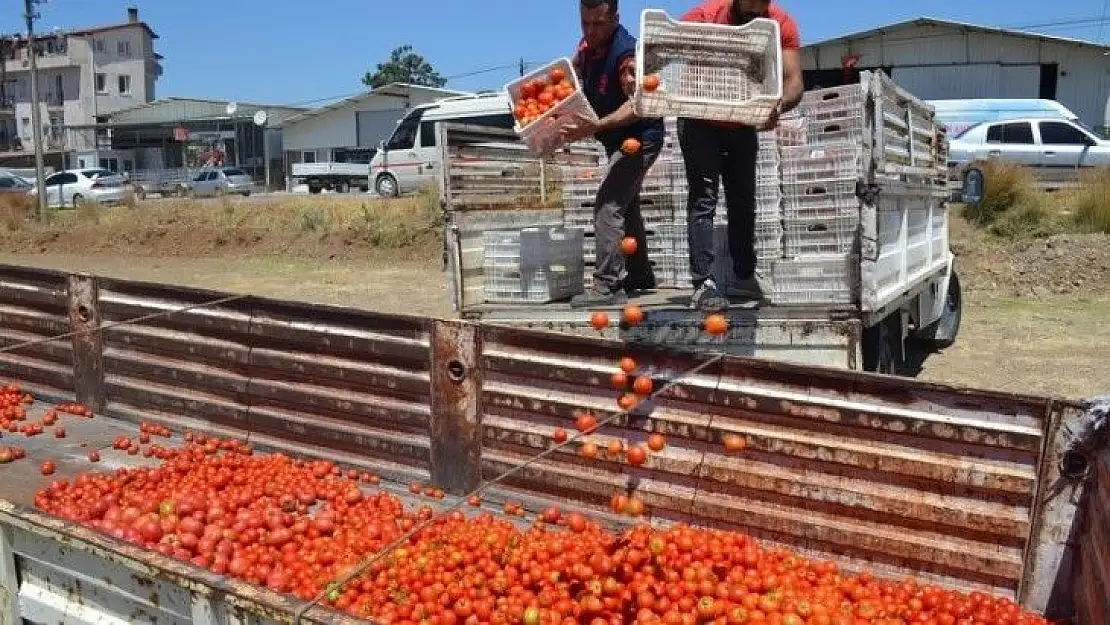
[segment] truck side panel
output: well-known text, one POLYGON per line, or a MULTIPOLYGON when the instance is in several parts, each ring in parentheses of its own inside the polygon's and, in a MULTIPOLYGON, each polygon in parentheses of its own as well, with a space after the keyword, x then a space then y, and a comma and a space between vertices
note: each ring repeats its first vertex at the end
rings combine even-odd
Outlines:
MULTIPOLYGON (((854 567, 871 566, 888 575, 914 575, 964 587, 989 588, 1043 608, 1026 579, 1055 580, 1064 542, 1052 537, 1069 521, 1060 514, 1045 523, 1045 459, 1057 462, 1055 434, 1072 405, 1034 397, 959 389, 893 378, 729 356, 681 383, 648 407, 601 430, 599 443, 617 437, 641 443, 651 430, 668 434, 668 447, 637 470, 609 458, 586 463, 570 448, 536 462, 500 485, 499 496, 523 500, 531 510, 551 503, 604 517, 612 493, 637 485, 656 521, 680 520, 747 531, 762 539, 854 567), (720 440, 729 432, 745 436, 749 449, 739 456, 726 456, 720 440)), ((589 409, 605 420, 616 407, 609 379, 621 355, 633 355, 658 384, 677 378, 709 356, 628 345, 622 342, 504 327, 385 315, 251 297, 134 324, 121 323, 103 331, 104 393, 109 417, 246 437, 257 447, 314 456, 375 470, 396 483, 443 474, 432 462, 454 457, 458 474, 491 478, 548 448, 553 428, 571 426, 575 412, 589 409), (432 449, 433 433, 471 431, 481 432, 474 440, 432 449)), ((109 323, 213 300, 226 294, 98 278, 96 313, 109 323)), ((15 302, 26 291, 56 302, 68 275, 0 266, 0 302, 15 302)), ((73 375, 48 374, 63 368, 30 351, 35 368, 4 368, 11 377, 34 374, 30 390, 64 392, 73 375)), ((59 540, 90 541, 89 533, 59 521, 47 523, 59 540)), ((26 522, 39 516, 11 508, 0 510, 0 522, 26 522)), ((19 336, 5 320, 0 335, 7 345, 19 336)), ((53 334, 62 307, 54 304, 54 328, 38 330, 38 337, 53 334)), ((141 560, 177 566, 150 553, 141 560)), ((22 362, 15 353, 2 363, 22 362)))
MULTIPOLYGON (((1088 506, 1082 521, 1079 543, 1081 548, 1076 568, 1076 581, 1074 585, 1074 592, 1078 623, 1110 623, 1110 449, 1103 450, 1092 469, 1095 475, 1087 494, 1088 506)), ((1105 409, 1110 412, 1110 402, 1105 409)))

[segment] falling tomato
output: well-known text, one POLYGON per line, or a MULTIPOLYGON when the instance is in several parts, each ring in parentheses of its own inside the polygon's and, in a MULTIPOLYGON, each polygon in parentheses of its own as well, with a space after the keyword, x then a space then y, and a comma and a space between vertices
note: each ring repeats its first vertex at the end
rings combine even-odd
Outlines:
POLYGON ((611 379, 611 385, 613 390, 624 391, 628 388, 628 375, 623 371, 619 371, 612 374, 611 379))
POLYGON ((647 461, 647 452, 642 446, 637 445, 629 448, 626 454, 626 461, 632 466, 640 467, 647 461))
POLYGON ((638 249, 638 243, 635 237, 627 236, 621 240, 621 251, 626 256, 633 256, 638 249))
POLYGON ((618 407, 624 411, 629 411, 636 407, 640 402, 640 398, 633 394, 627 393, 622 395, 618 399, 618 407))
POLYGON ((722 336, 727 332, 729 325, 727 318, 724 315, 715 313, 707 316, 704 321, 703 326, 707 334, 717 337, 722 336))
POLYGON ((565 443, 568 439, 568 435, 566 430, 560 427, 555 429, 552 435, 552 439, 555 443, 560 444, 565 443))
POLYGON ((40 472, 44 475, 50 475, 54 473, 56 467, 53 461, 48 460, 42 462, 40 466, 40 472))
POLYGON ((660 85, 660 77, 656 74, 649 74, 644 77, 642 83, 643 90, 650 93, 656 91, 660 85))
POLYGON ((591 460, 596 459, 599 453, 597 445, 592 442, 587 442, 582 445, 580 452, 583 457, 591 460))
POLYGON ((620 359, 620 369, 624 372, 628 374, 635 372, 637 365, 636 361, 632 358, 627 356, 620 359))
POLYGON ((642 324, 645 318, 645 314, 643 310, 640 306, 633 304, 629 304, 623 309, 622 318, 624 323, 630 327, 636 327, 642 324))
POLYGON ((638 139, 630 137, 623 142, 621 146, 621 150, 624 155, 631 156, 637 154, 640 150, 642 146, 640 141, 638 139))
POLYGON ((644 397, 649 396, 652 392, 654 387, 653 380, 647 376, 640 376, 635 379, 633 386, 633 390, 635 394, 644 397))
POLYGON ((608 314, 602 311, 596 311, 591 314, 590 320, 590 324, 593 329, 600 332, 609 327, 610 320, 608 314))
POLYGON ((623 451, 624 447, 622 441, 619 439, 614 439, 609 442, 607 449, 607 452, 610 457, 615 458, 619 457, 623 451))
POLYGON ((746 439, 742 436, 730 433, 724 436, 723 443, 725 450, 730 453, 738 453, 742 452, 746 449, 747 443, 746 439))
POLYGON ((590 434, 596 431, 598 425, 596 417, 590 413, 580 413, 575 421, 575 426, 578 431, 585 434, 590 434))
POLYGON ((647 440, 647 445, 650 450, 654 452, 662 451, 666 445, 666 439, 663 434, 657 432, 650 435, 647 440))

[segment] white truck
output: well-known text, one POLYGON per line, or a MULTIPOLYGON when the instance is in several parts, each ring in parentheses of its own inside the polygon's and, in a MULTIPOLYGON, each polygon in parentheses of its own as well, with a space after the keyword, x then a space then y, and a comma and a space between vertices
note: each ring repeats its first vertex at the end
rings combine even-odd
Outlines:
POLYGON ((306 185, 310 194, 318 194, 325 190, 331 190, 341 193, 346 193, 352 188, 357 188, 364 193, 369 191, 371 167, 369 163, 362 163, 319 162, 315 163, 293 163, 291 173, 294 185, 306 185))
MULTIPOLYGON (((946 178, 946 138, 930 107, 879 73, 864 72, 860 84, 806 94, 808 140, 803 146, 781 149, 779 177, 768 190, 772 209, 780 211, 781 219, 761 220, 775 236, 761 261, 777 291, 757 310, 731 310, 729 335, 713 340, 700 331, 702 317, 688 311, 689 281, 682 277, 689 253, 685 245, 685 178, 675 146, 668 147, 641 194, 641 209, 650 232, 649 249, 662 289, 631 300, 646 310, 646 323, 633 329, 614 324, 604 335, 645 344, 708 350, 895 374, 913 367, 912 344, 941 349, 955 341, 961 321, 961 288, 949 247, 946 178), (827 205, 835 188, 854 214, 835 221, 795 219, 798 208, 827 205), (788 162, 807 149, 819 154, 850 153, 850 158, 788 162)), ((587 182, 598 183, 601 171, 597 152, 578 145, 541 160, 531 155, 512 133, 449 124, 441 130, 439 142, 445 165, 441 180, 447 227, 449 293, 455 310, 466 319, 592 335, 589 310, 576 310, 561 302, 490 303, 485 291, 490 279, 484 238, 489 231, 513 232, 528 226, 585 227, 588 242, 593 198, 587 182)), ((588 281, 593 254, 585 251, 585 273, 588 281)))

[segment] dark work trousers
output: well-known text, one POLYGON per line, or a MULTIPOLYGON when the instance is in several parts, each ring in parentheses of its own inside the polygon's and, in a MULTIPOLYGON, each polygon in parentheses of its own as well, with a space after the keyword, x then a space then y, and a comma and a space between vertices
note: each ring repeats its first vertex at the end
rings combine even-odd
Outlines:
POLYGON ((727 128, 692 119, 680 119, 677 126, 678 134, 685 165, 688 188, 688 235, 692 282, 696 288, 709 278, 715 278, 718 284, 729 276, 713 276, 714 252, 714 219, 718 202, 719 184, 723 180, 727 211, 729 249, 736 278, 743 280, 753 277, 757 260, 754 246, 756 202, 756 171, 759 145, 757 131, 752 127, 727 128))
POLYGON ((596 288, 601 291, 612 292, 622 288, 626 278, 643 279, 652 274, 648 256, 645 227, 640 209, 640 190, 646 174, 659 155, 661 144, 645 142, 638 153, 626 155, 618 150, 609 155, 609 165, 595 200, 594 223, 596 256, 595 279, 596 288), (626 236, 634 237, 638 243, 636 253, 626 260, 620 248, 621 240, 626 236))

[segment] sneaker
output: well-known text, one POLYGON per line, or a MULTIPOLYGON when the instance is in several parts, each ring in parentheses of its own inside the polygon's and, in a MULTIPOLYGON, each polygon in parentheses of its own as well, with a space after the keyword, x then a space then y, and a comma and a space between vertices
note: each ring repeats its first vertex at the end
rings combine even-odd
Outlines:
POLYGON ((595 308, 620 305, 627 302, 627 295, 623 289, 619 289, 612 291, 604 290, 594 287, 572 298, 570 304, 572 308, 595 308))
POLYGON ((744 279, 739 280, 728 288, 728 295, 758 301, 764 299, 765 295, 770 292, 771 286, 769 280, 757 272, 744 279))
POLYGON ((629 276, 624 282, 624 290, 629 293, 640 291, 650 291, 656 289, 657 285, 656 279, 653 273, 649 273, 646 277, 637 277, 629 276))
POLYGON ((690 305, 691 309, 703 312, 723 312, 729 308, 729 300, 719 291, 715 282, 710 278, 696 288, 691 298, 690 305))

